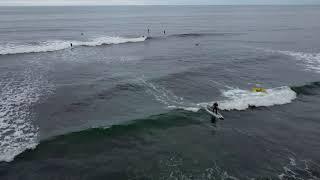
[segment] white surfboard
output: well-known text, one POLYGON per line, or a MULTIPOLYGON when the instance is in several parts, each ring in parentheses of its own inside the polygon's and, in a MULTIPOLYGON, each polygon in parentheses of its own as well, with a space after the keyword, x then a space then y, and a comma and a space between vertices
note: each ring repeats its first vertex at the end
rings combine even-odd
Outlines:
POLYGON ((219 113, 215 113, 211 110, 213 109, 208 105, 205 109, 208 113, 216 118, 221 119, 219 120, 223 120, 225 118, 218 112, 219 113))

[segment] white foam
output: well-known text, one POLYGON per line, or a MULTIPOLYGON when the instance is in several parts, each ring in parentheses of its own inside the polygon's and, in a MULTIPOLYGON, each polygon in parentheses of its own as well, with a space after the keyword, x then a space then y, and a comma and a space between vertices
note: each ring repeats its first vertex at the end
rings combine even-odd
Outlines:
POLYGON ((311 160, 301 160, 297 163, 296 159, 292 158, 289 158, 290 162, 290 163, 283 167, 283 171, 279 176, 278 174, 279 179, 299 179, 297 180, 306 179, 319 179, 319 177, 310 170, 309 167, 311 164, 316 166, 320 167, 319 165, 315 163, 311 160))
MULTIPOLYGON (((250 106, 261 107, 265 107, 277 105, 281 105, 289 103, 293 101, 296 97, 297 96, 295 92, 290 88, 286 86, 282 86, 284 87, 279 87, 265 90, 268 91, 265 93, 253 92, 249 90, 244 90, 236 88, 234 89, 227 90, 222 92, 222 95, 226 98, 225 100, 217 101, 221 110, 245 110, 249 108, 250 106)), ((212 105, 214 101, 210 102, 208 102, 200 103, 196 104, 200 107, 205 107, 208 105, 212 105)))
POLYGON ((143 79, 139 79, 139 82, 143 84, 147 89, 147 93, 153 96, 154 96, 155 99, 161 103, 167 105, 168 107, 169 108, 181 106, 185 106, 186 104, 183 97, 176 96, 173 92, 158 85, 156 85, 143 79))
MULTIPOLYGON (((218 101, 219 107, 222 110, 245 110, 252 106, 259 107, 263 107, 286 104, 291 102, 295 99, 297 95, 291 88, 286 86, 268 89, 266 89, 266 93, 254 92, 237 88, 232 88, 228 85, 228 90, 222 91, 222 94, 225 98, 225 100, 218 101)), ((162 87, 146 81, 141 78, 141 82, 147 87, 147 92, 153 96, 154 96, 156 100, 163 104, 167 105, 168 109, 183 109, 189 111, 196 112, 208 105, 212 105, 214 101, 199 103, 186 102, 183 97, 179 97, 170 91, 162 87)))
POLYGON ((31 109, 32 105, 38 101, 42 92, 44 91, 42 86, 47 83, 43 78, 40 71, 34 71, 34 69, 29 69, 27 64, 24 64, 26 69, 25 71, 19 72, 19 75, 13 75, 10 72, 9 75, 3 74, 3 77, 0 81, 0 85, 1 89, 0 94, 0 161, 4 161, 8 162, 13 160, 15 156, 28 149, 35 148, 38 142, 37 138, 38 136, 38 127, 33 124, 31 109), (17 81, 20 77, 24 80, 17 81))
POLYGON ((17 43, 11 43, 1 44, 0 47, 0 55, 13 54, 29 53, 48 52, 61 50, 65 49, 70 48, 70 43, 72 43, 73 47, 80 46, 98 46, 108 44, 117 44, 133 42, 142 42, 144 41, 148 38, 146 37, 127 38, 123 37, 111 37, 108 36, 104 37, 100 37, 91 39, 87 41, 73 41, 55 40, 47 41, 32 43, 25 43, 21 44, 17 43))
POLYGON ((129 38, 119 37, 103 37, 95 38, 90 41, 86 42, 79 42, 79 41, 74 43, 75 46, 96 46, 108 44, 120 44, 125 43, 142 42, 144 41, 148 38, 144 36, 144 37, 129 38))
POLYGON ((8 44, 4 44, 0 46, 0 53, 1 55, 12 54, 31 53, 43 52, 47 52, 60 50, 65 49, 70 47, 70 43, 65 41, 61 41, 55 40, 53 41, 48 41, 42 42, 35 44, 20 44, 14 43, 8 44))
POLYGON ((187 111, 198 112, 200 108, 198 107, 192 107, 178 106, 168 106, 169 109, 182 109, 187 111))
POLYGON ((295 58, 300 61, 301 61, 301 64, 305 66, 307 70, 310 70, 315 72, 320 73, 320 53, 306 53, 302 52, 286 51, 271 51, 274 52, 280 53, 285 55, 294 57, 295 58))
POLYGON ((293 158, 289 158, 290 162, 291 167, 292 166, 296 166, 297 164, 296 165, 296 160, 293 158))
MULTIPOLYGON (((281 87, 270 89, 266 89, 267 93, 251 92, 253 91, 238 89, 238 88, 227 90, 222 92, 222 95, 228 99, 217 101, 219 105, 219 109, 224 110, 245 110, 249 108, 251 106, 259 107, 263 107, 286 104, 292 102, 296 97, 296 93, 288 87, 284 86, 285 87, 281 87)), ((196 104, 201 107, 205 107, 208 105, 212 105, 214 101, 210 102, 200 103, 196 104)))
POLYGON ((224 91, 222 95, 229 99, 221 101, 219 101, 219 108, 223 110, 244 110, 248 108, 251 106, 260 107, 264 106, 265 107, 269 106, 286 104, 291 102, 296 98, 296 94, 293 90, 286 86, 282 87, 281 87, 265 90, 267 91, 266 93, 262 93, 252 92, 248 90, 235 89, 224 91))
POLYGON ((33 148, 36 144, 37 128, 33 126, 29 121, 25 121, 28 117, 30 115, 28 109, 30 103, 37 101, 37 97, 34 97, 31 95, 34 90, 33 87, 28 86, 14 87, 10 87, 13 85, 9 85, 2 90, 0 101, 0 110, 1 114, 0 119, 0 140, 1 138, 0 147, 0 161, 11 161, 15 156, 23 151, 28 148, 33 148))

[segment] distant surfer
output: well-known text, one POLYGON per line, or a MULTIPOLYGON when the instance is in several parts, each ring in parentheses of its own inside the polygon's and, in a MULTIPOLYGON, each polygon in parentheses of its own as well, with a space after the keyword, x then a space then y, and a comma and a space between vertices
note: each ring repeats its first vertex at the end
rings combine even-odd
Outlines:
POLYGON ((71 42, 70 45, 71 49, 73 46, 73 44, 71 42))
POLYGON ((166 30, 163 31, 164 35, 166 34, 166 30))
POLYGON ((149 36, 150 32, 150 29, 149 28, 147 30, 149 36))

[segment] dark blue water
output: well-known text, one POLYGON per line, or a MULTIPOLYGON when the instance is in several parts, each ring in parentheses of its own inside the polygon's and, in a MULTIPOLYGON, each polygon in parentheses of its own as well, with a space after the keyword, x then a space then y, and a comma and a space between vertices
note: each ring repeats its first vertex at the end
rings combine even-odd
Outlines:
POLYGON ((318 22, 320 6, 127 6, 115 7, 0 7, 0 179, 195 179, 320 179, 320 145, 319 141, 320 115, 320 26, 318 22), (217 101, 225 120, 211 123, 211 118, 203 108, 217 101), (266 88, 266 93, 251 92, 254 87, 266 88))

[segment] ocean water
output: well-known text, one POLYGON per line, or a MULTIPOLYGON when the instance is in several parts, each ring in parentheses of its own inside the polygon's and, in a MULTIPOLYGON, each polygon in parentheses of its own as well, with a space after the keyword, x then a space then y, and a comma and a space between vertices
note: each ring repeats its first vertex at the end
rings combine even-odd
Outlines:
POLYGON ((320 6, 112 6, 108 7, 0 7, 0 180, 71 179, 264 179, 320 179, 320 35, 320 6), (203 107, 217 101, 225 120, 213 123, 203 107), (253 87, 267 88, 267 93, 251 93, 253 87))

